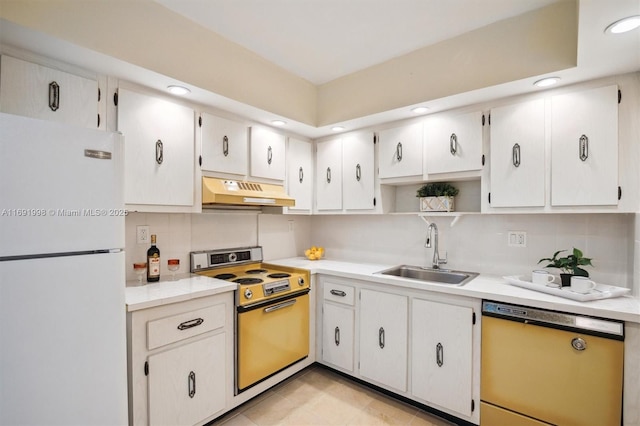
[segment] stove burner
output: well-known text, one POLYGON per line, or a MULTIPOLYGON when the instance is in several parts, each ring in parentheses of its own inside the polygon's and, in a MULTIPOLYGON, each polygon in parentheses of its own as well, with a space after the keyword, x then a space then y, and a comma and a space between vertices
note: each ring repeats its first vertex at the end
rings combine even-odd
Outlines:
POLYGON ((228 280, 236 277, 237 276, 231 273, 223 273, 221 274, 215 275, 214 278, 225 280, 228 280))
POLYGON ((238 278, 233 281, 240 284, 259 284, 263 282, 263 280, 258 278, 238 278))
POLYGON ((291 276, 290 274, 286 273, 273 273, 268 275, 269 278, 277 278, 275 279, 282 278, 287 278, 291 276))
POLYGON ((246 271, 244 271, 248 274, 260 274, 265 273, 268 271, 265 269, 251 269, 246 271))

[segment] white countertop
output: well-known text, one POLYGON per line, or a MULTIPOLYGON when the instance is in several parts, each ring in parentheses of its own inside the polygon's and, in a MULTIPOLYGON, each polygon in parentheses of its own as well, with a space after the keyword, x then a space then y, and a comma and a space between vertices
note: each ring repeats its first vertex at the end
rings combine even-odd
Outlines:
POLYGON ((176 281, 162 281, 155 283, 143 283, 141 286, 137 281, 127 282, 127 286, 125 290, 125 301, 128 312, 192 299, 236 290, 238 285, 236 283, 209 277, 192 274, 186 274, 184 275, 178 275, 176 281))
POLYGON ((563 298, 518 287, 511 285, 500 276, 482 274, 462 286, 443 284, 419 282, 397 277, 377 274, 378 272, 398 265, 372 264, 356 263, 324 259, 311 261, 301 257, 268 261, 269 263, 306 269, 313 274, 322 274, 369 281, 407 288, 477 298, 573 313, 640 323, 640 300, 631 296, 627 296, 583 302, 563 298))

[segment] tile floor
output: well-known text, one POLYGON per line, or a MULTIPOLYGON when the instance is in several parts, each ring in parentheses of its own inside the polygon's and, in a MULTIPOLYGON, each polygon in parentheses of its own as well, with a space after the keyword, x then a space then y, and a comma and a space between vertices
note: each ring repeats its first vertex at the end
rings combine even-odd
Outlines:
POLYGON ((320 366, 311 366, 285 381, 225 415, 213 424, 218 426, 291 425, 299 426, 308 425, 387 425, 448 426, 452 424, 412 406, 396 400, 345 378, 320 366))

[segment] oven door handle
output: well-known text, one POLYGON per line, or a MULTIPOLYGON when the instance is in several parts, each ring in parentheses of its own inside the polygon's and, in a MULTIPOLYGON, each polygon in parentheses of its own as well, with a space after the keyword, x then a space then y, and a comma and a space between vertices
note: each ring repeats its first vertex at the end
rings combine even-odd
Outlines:
POLYGON ((265 308, 264 311, 265 313, 269 313, 277 310, 285 308, 292 305, 296 303, 297 299, 293 299, 282 303, 265 308))

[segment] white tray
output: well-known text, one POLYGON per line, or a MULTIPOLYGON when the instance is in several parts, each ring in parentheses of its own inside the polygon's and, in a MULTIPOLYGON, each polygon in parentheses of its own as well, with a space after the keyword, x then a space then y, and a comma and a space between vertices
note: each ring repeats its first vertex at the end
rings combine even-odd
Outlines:
POLYGON ((597 284, 595 288, 588 293, 584 294, 575 292, 568 287, 564 287, 560 288, 547 286, 542 284, 535 284, 530 281, 525 280, 523 275, 518 276, 504 276, 503 278, 508 281, 512 285, 532 290, 549 294, 582 302, 624 296, 631 289, 614 286, 602 284, 597 284))

